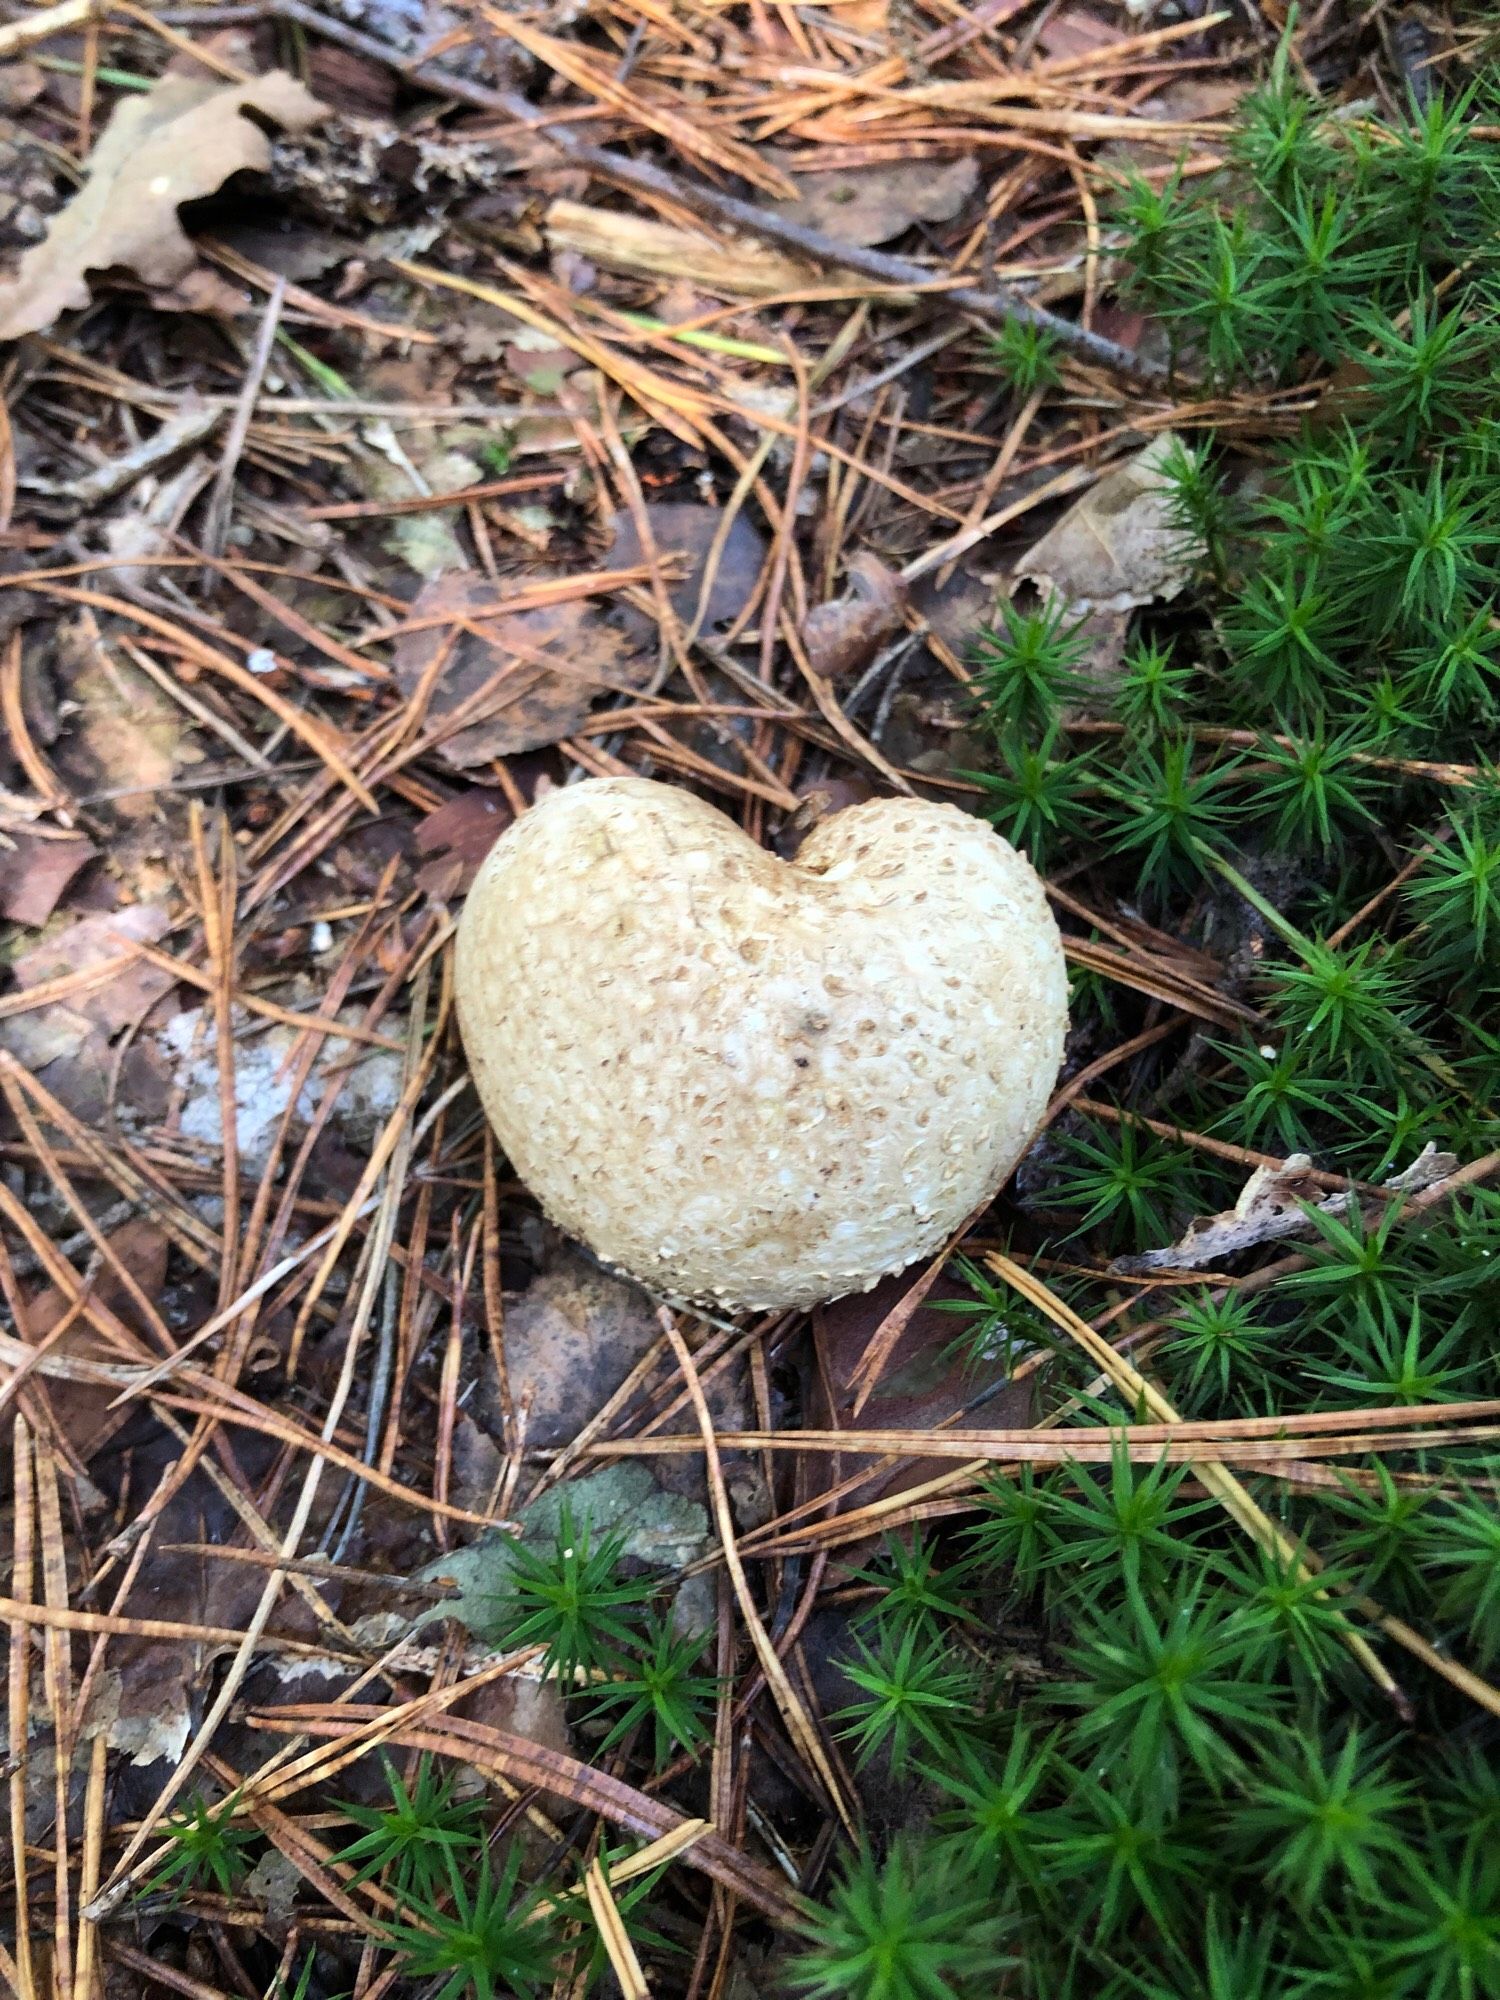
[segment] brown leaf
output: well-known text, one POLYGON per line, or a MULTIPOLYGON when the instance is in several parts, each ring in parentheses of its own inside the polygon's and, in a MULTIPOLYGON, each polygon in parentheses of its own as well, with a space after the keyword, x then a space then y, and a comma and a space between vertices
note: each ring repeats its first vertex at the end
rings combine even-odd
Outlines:
MULTIPOLYGON (((526 1440, 529 1447, 544 1448, 567 1444, 589 1418, 606 1404, 640 1358, 656 1344, 661 1331, 650 1298, 638 1286, 595 1265, 581 1253, 567 1247, 519 1298, 507 1302, 504 1336, 511 1397, 528 1408, 526 1440)), ((499 1429, 498 1385, 487 1364, 479 1415, 493 1429, 499 1429)))
POLYGON ((881 643, 900 625, 905 598, 904 581, 867 550, 852 554, 846 565, 848 588, 843 596, 813 608, 804 623, 802 635, 812 669, 827 678, 838 679, 859 671, 871 661, 881 643))
POLYGON ((451 1496, 455 1504, 475 1510, 489 1509, 501 1483, 505 1461, 489 1433, 483 1430, 467 1412, 460 1412, 455 1420, 451 1456, 453 1478, 451 1496))
MULTIPOLYGON (((117 1393, 115 1387, 56 1377, 48 1383, 48 1404, 54 1419, 80 1460, 86 1464, 132 1415, 127 1405, 116 1407, 117 1393)), ((168 1239, 153 1223, 138 1218, 113 1231, 107 1239, 117 1259, 148 1297, 159 1298, 167 1277, 168 1239)), ((26 1307, 26 1336, 39 1345, 67 1315, 71 1301, 56 1285, 39 1289, 26 1307)), ((119 1358, 86 1318, 78 1318, 53 1346, 54 1355, 79 1359, 115 1361, 119 1358)), ((92 1288, 92 1296, 138 1332, 143 1330, 128 1289, 112 1263, 102 1262, 92 1288)))
MULTIPOLYGON (((709 558, 723 519, 720 509, 691 503, 648 503, 645 512, 657 555, 665 562, 673 556, 679 559, 668 595, 678 618, 690 628, 697 619, 700 630, 711 635, 715 627, 732 621, 742 610, 758 580, 765 553, 764 540, 742 512, 734 518, 719 558, 700 620, 698 607, 709 558)), ((610 568, 641 564, 646 558, 634 517, 626 511, 611 517, 612 541, 606 560, 610 568)))
POLYGON ((216 192, 235 171, 269 169, 272 149, 264 121, 299 134, 323 116, 323 106, 290 74, 274 71, 241 85, 169 73, 143 96, 126 96, 115 108, 93 152, 85 186, 55 220, 45 239, 23 257, 15 280, 0 288, 0 339, 46 330, 62 312, 89 304, 87 274, 123 266, 151 287, 171 287, 194 266, 195 252, 177 216, 180 205, 216 192))
MULTIPOLYGON (((631 654, 621 633, 588 601, 578 599, 504 617, 487 617, 477 628, 460 633, 439 676, 427 710, 428 723, 438 723, 468 701, 475 716, 439 742, 439 755, 459 769, 557 742, 584 721, 597 697, 610 690, 635 691, 649 678, 649 664, 631 654)), ((459 616, 491 610, 497 600, 495 588, 477 576, 461 573, 439 577, 422 589, 411 608, 416 618, 445 612, 459 616)), ((398 684, 409 697, 450 634, 444 626, 404 635, 396 647, 395 670, 398 684)))
POLYGON ((477 787, 450 800, 427 815, 414 829, 413 842, 419 851, 431 857, 416 871, 417 887, 438 902, 466 893, 483 859, 499 835, 511 823, 512 815, 502 797, 477 787))
POLYGON ((192 755, 192 746, 183 742, 192 724, 185 712, 143 672, 101 643, 91 617, 86 617, 57 634, 57 670, 70 700, 78 705, 58 757, 59 765, 81 794, 109 793, 113 812, 121 819, 152 822, 160 810, 159 794, 171 779, 185 749, 192 755))
POLYGON ((920 161, 898 166, 879 164, 805 176, 806 193, 795 201, 769 204, 775 214, 841 241, 868 248, 899 236, 915 222, 945 222, 957 215, 977 184, 978 162, 970 155, 948 162, 920 161))
MULTIPOLYGON (((125 955, 134 941, 158 942, 170 926, 164 907, 138 904, 114 912, 89 914, 37 944, 12 962, 15 984, 23 990, 125 955)), ((173 976, 140 958, 122 968, 105 983, 74 993, 66 1002, 67 1011, 113 1033, 133 1022, 174 985, 173 976)), ((15 1023, 33 1018, 21 1013, 15 1023)))
POLYGON ((1037 32, 1037 45, 1048 57, 1056 61, 1093 54, 1126 38, 1123 30, 1081 9, 1066 9, 1047 17, 1037 32))
MULTIPOLYGON (((967 1420, 985 1376, 967 1371, 953 1344, 962 1324, 931 1303, 954 1295, 954 1279, 944 1274, 906 1318, 869 1395, 862 1420, 867 1426, 927 1433, 967 1420)), ((920 1268, 887 1278, 868 1292, 835 1300, 815 1320, 820 1359, 811 1417, 813 1423, 849 1429, 858 1393, 851 1381, 874 1338, 926 1276, 920 1268), (824 1385, 832 1387, 837 1406, 828 1409, 824 1385)), ((953 1469, 952 1460, 910 1458, 890 1466, 841 1502, 840 1513, 905 1491, 953 1469)), ((977 1421, 1020 1428, 1033 1421, 1030 1385, 1004 1383, 997 1364, 985 1364, 995 1390, 977 1421)), ((820 1490, 877 1465, 872 1455, 851 1453, 810 1467, 806 1475, 810 1492, 820 1490)), ((854 1547, 840 1552, 842 1560, 858 1561, 854 1547)))
POLYGON ((99 851, 83 838, 62 840, 48 839, 22 829, 8 836, 7 846, 0 850, 0 916, 34 928, 45 924, 71 880, 99 851))

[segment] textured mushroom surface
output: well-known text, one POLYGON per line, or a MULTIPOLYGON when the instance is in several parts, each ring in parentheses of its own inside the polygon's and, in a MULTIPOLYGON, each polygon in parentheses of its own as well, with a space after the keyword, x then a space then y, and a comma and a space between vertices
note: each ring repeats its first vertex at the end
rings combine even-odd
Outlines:
POLYGON ((1059 935, 1033 868, 984 823, 948 806, 907 799, 870 802, 841 811, 814 829, 791 864, 764 851, 710 804, 648 779, 586 780, 550 793, 495 844, 470 891, 457 939, 457 1004, 477 1091, 513 1166, 557 1224, 663 1296, 758 1308, 807 1304, 864 1288, 934 1250, 1005 1178, 1039 1124, 1062 1057, 1068 991, 1059 935))

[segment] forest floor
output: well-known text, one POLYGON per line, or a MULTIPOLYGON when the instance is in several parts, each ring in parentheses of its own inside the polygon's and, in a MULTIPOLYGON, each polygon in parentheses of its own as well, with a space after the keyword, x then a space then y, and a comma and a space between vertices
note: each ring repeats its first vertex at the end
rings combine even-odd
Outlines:
MULTIPOLYGON (((610 1991, 739 2000, 804 1979, 857 1996, 1027 1991, 958 1951, 936 1986, 871 1983, 817 1915, 859 1841, 899 1852, 933 1807, 859 1703, 862 1618, 908 1561, 966 1529, 1001 1474, 1077 1460, 1087 1423, 1185 1420, 1143 1374, 1184 1287, 1266 1288, 1299 1265, 1306 1209, 1437 1213, 1495 1171, 1494 1126, 1410 1117, 1381 1159, 1297 1145, 1295 1124, 1208 1131, 1183 1083, 1229 1041, 1273 1056, 1258 974, 1296 884, 1199 827, 1230 875, 1133 881, 993 796, 1008 651, 983 648, 1014 592, 1083 619, 1070 714, 1102 790, 1148 715, 1109 708, 1145 619, 1187 616, 1201 567, 1158 475, 1168 450, 1216 437, 1262 467, 1325 393, 1327 373, 1187 369, 1118 263, 1122 188, 1208 202, 1287 26, 1282 9, 1067 0, 594 1, 361 0, 172 6, 68 0, 0 20, 0 1185, 8 1727, 0 1973, 23 2000, 167 1991, 193 1999, 610 1991), (452 1005, 454 922, 487 848, 550 787, 626 772, 691 787, 784 858, 827 812, 898 792, 990 811, 1043 865, 1081 1000, 1050 1121, 1008 1191, 938 1263, 813 1312, 675 1316, 690 1374, 652 1299, 552 1229, 498 1155, 469 1084, 452 1005), (1066 1396, 1044 1388, 1061 1349, 1080 1364, 1066 1396), (698 1385, 720 1436, 707 1477, 698 1385), (616 1578, 629 1643, 606 1647, 616 1578), (812 1937, 824 1970, 786 1969, 812 1937)), ((1182 1489, 1290 1561, 1249 1490, 1329 1481, 1325 1457, 1421 1482, 1421 1423, 1482 1446, 1497 1409, 1458 1367, 1442 1393, 1197 1405, 1215 1449, 1182 1489)), ((1298 89, 1391 126, 1471 72, 1481 32, 1418 10, 1322 0, 1287 43, 1298 89)), ((951 1654, 1012 1693, 1064 1679, 1038 1599, 973 1581, 943 1611, 951 1654)), ((1491 1723, 1500 1703, 1452 1608, 1390 1645, 1491 1723)), ((1393 896, 1412 869, 1382 811, 1349 906, 1393 896)), ((1471 783, 1468 749, 1397 746, 1402 782, 1471 783)), ((1107 1949, 1125 1959, 1160 1915, 1146 1891, 1107 1949)), ((1368 1672, 1396 1717, 1413 1699, 1382 1656, 1368 1672)), ((1450 1990, 1500 1992, 1488 1945, 1450 1990)), ((1182 1991, 1220 1992, 1208 1947, 1182 1991)))

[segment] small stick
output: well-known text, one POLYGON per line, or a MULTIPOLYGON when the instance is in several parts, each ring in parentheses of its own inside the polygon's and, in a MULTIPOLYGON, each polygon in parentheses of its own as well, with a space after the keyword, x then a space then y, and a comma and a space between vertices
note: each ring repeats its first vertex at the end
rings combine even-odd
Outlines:
POLYGON ((587 144, 523 97, 460 77, 432 64, 405 64, 390 45, 323 15, 302 0, 273 0, 273 12, 361 56, 399 70, 406 79, 476 108, 498 112, 535 131, 572 162, 633 191, 667 199, 730 228, 748 232, 826 266, 856 271, 900 292, 932 293, 945 303, 989 321, 1018 321, 1047 331, 1070 350, 1104 368, 1153 385, 1166 381, 1166 368, 1010 292, 948 287, 920 264, 870 248, 841 242, 769 209, 762 209, 712 188, 691 183, 648 162, 587 144))
POLYGON ((286 278, 278 276, 268 299, 256 344, 235 409, 221 462, 213 484, 202 533, 203 553, 216 559, 222 555, 232 512, 235 480, 279 326, 286 289, 286 278))

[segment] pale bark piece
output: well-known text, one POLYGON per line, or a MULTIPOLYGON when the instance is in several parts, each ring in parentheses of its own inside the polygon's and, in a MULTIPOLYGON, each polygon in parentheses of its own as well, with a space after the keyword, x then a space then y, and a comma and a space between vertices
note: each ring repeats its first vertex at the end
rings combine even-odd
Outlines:
POLYGON ((756 242, 738 238, 726 246, 705 234, 625 212, 560 200, 550 205, 545 220, 547 242, 553 253, 571 251, 598 265, 623 272, 684 281, 704 292, 736 298, 764 298, 805 289, 820 282, 820 273, 812 266, 756 242))
POLYGON ((70 482, 28 478, 21 483, 50 502, 47 512, 74 518, 103 505, 211 435, 223 420, 224 410, 193 397, 156 427, 156 431, 134 448, 70 482))
POLYGON ((0 71, 0 112, 10 113, 23 110, 36 101, 46 87, 46 73, 36 64, 24 61, 4 61, 0 71))
POLYGON ((12 339, 46 329, 64 312, 90 303, 89 273, 123 267, 151 288, 170 288, 192 269, 196 255, 177 214, 182 204, 214 193, 238 170, 268 170, 272 158, 266 124, 296 135, 322 118, 325 109, 293 76, 275 70, 241 85, 175 74, 164 77, 146 95, 126 97, 117 105, 93 152, 85 185, 55 220, 43 241, 24 255, 15 278, 0 288, 0 338, 12 339))
MULTIPOLYGON (((1109 1268, 1121 1275, 1143 1275, 1154 1271, 1207 1268, 1232 1255, 1285 1237, 1314 1233, 1309 1210, 1336 1217, 1348 1212, 1352 1196, 1347 1193, 1321 1196, 1319 1182, 1310 1175, 1311 1161, 1307 1155, 1292 1154, 1278 1167, 1258 1167, 1246 1183, 1233 1208, 1210 1217, 1194 1219, 1178 1244, 1117 1259, 1109 1268)), ((1429 1143, 1409 1167, 1382 1183, 1383 1191, 1399 1198, 1435 1185, 1457 1171, 1458 1159, 1429 1143)))
POLYGON ((60 4, 28 13, 0 27, 0 60, 9 60, 55 35, 73 30, 84 25, 102 11, 98 0, 60 0, 60 4))

